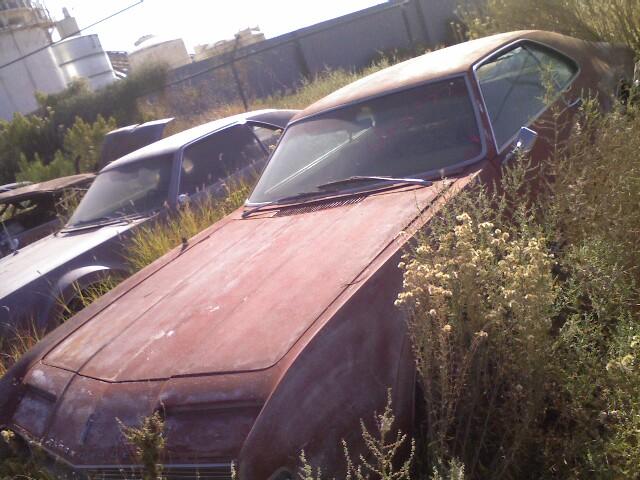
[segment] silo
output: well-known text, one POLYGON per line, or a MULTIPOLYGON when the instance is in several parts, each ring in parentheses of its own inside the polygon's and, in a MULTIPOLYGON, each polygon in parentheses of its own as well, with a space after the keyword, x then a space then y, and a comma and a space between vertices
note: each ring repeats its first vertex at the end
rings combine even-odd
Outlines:
POLYGON ((63 72, 66 82, 69 83, 76 79, 83 78, 87 80, 90 88, 94 90, 101 88, 114 82, 116 77, 109 59, 102 47, 97 35, 93 34, 67 38, 55 44, 52 48, 59 65, 63 72))
POLYGON ((175 39, 152 36, 145 36, 136 42, 136 49, 129 53, 129 58, 130 68, 132 72, 138 70, 144 66, 156 64, 165 64, 172 69, 191 63, 191 58, 182 39, 175 39))
POLYGON ((46 47, 51 44, 51 31, 53 23, 48 13, 39 0, 0 0, 0 118, 11 119, 14 112, 29 113, 37 109, 38 105, 35 99, 35 92, 58 93, 66 87, 66 82, 51 49, 46 47), (43 49, 36 54, 25 56, 39 49, 43 49))

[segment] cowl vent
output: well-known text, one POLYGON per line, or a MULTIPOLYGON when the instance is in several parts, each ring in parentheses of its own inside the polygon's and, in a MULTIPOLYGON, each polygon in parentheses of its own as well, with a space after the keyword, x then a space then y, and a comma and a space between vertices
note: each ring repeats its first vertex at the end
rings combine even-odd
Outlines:
POLYGON ((319 211, 343 206, 354 205, 364 200, 365 196, 359 196, 357 197, 353 197, 322 202, 315 202, 311 205, 306 205, 297 207, 285 208, 278 211, 273 217, 283 217, 315 212, 319 211))

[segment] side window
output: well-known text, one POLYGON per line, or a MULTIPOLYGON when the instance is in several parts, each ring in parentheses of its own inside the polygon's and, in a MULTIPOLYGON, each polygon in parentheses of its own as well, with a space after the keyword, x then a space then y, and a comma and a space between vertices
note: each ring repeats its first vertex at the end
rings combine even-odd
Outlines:
POLYGON ((282 129, 273 129, 264 127, 254 126, 252 128, 255 135, 269 152, 273 151, 282 133, 282 129))
POLYGON ((476 72, 496 138, 497 145, 500 150, 519 130, 523 126, 530 124, 547 106, 549 97, 553 102, 561 92, 568 87, 577 72, 577 66, 569 59, 554 51, 537 45, 526 43, 519 46, 490 60, 477 68, 476 72))
POLYGON ((230 127, 215 133, 185 149, 182 160, 179 193, 189 195, 203 190, 253 164, 266 158, 266 154, 254 135, 246 126, 239 125, 230 127))

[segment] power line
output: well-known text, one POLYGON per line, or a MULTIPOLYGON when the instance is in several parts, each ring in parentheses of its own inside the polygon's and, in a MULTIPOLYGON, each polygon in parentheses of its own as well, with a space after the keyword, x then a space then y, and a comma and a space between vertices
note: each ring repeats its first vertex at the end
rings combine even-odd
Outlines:
POLYGON ((112 14, 88 26, 81 28, 74 32, 57 41, 49 43, 49 44, 39 48, 13 60, 0 66, 0 70, 19 62, 31 56, 41 52, 67 39, 83 32, 117 16, 141 4, 145 0, 138 0, 137 2, 128 6, 123 9, 112 14))

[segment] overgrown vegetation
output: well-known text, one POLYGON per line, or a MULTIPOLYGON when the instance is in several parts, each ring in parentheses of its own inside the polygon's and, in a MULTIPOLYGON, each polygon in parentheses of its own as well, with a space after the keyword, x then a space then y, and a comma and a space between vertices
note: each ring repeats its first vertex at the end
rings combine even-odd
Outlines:
POLYGON ((39 331, 34 325, 32 327, 23 331, 16 331, 11 339, 4 338, 0 338, 0 377, 2 377, 11 366, 26 352, 38 342, 43 336, 43 332, 39 331))
POLYGON ((462 0, 459 14, 470 38, 477 38, 495 33, 518 30, 539 29, 557 32, 588 40, 612 42, 625 44, 635 50, 637 56, 640 56, 640 3, 636 0, 538 0, 534 1, 524 0, 492 0, 470 1, 462 0))
POLYGON ((531 170, 525 162, 508 170, 501 188, 490 192, 485 185, 452 199, 400 265, 405 269, 405 288, 397 302, 408 309, 426 410, 424 459, 431 468, 460 459, 468 478, 636 478, 640 471, 640 364, 637 359, 640 340, 639 240, 640 220, 635 213, 640 205, 640 165, 638 161, 640 110, 635 106, 605 115, 597 114, 591 102, 586 102, 578 125, 568 143, 561 146, 547 164, 531 170), (551 182, 530 202, 529 186, 536 185, 535 175, 551 175, 551 182))
POLYGON ((76 83, 60 94, 37 97, 41 111, 25 116, 17 113, 11 121, 0 120, 0 183, 9 183, 16 179, 38 181, 81 172, 95 171, 102 140, 105 134, 117 126, 123 126, 145 121, 146 117, 140 108, 138 99, 147 94, 163 88, 166 75, 166 67, 159 66, 136 73, 97 92, 90 91, 85 83, 76 83))
POLYGON ((120 423, 122 434, 130 446, 133 447, 133 457, 137 464, 142 465, 142 478, 145 480, 160 480, 162 477, 162 466, 161 462, 166 443, 164 431, 164 420, 158 411, 150 416, 142 419, 140 426, 127 426, 120 423))
POLYGON ((200 201, 183 205, 177 213, 169 213, 168 217, 141 227, 135 231, 127 251, 127 260, 133 271, 141 269, 174 248, 182 244, 186 246, 190 238, 238 208, 243 204, 253 186, 249 182, 230 186, 226 196, 219 198, 208 196, 200 201))

